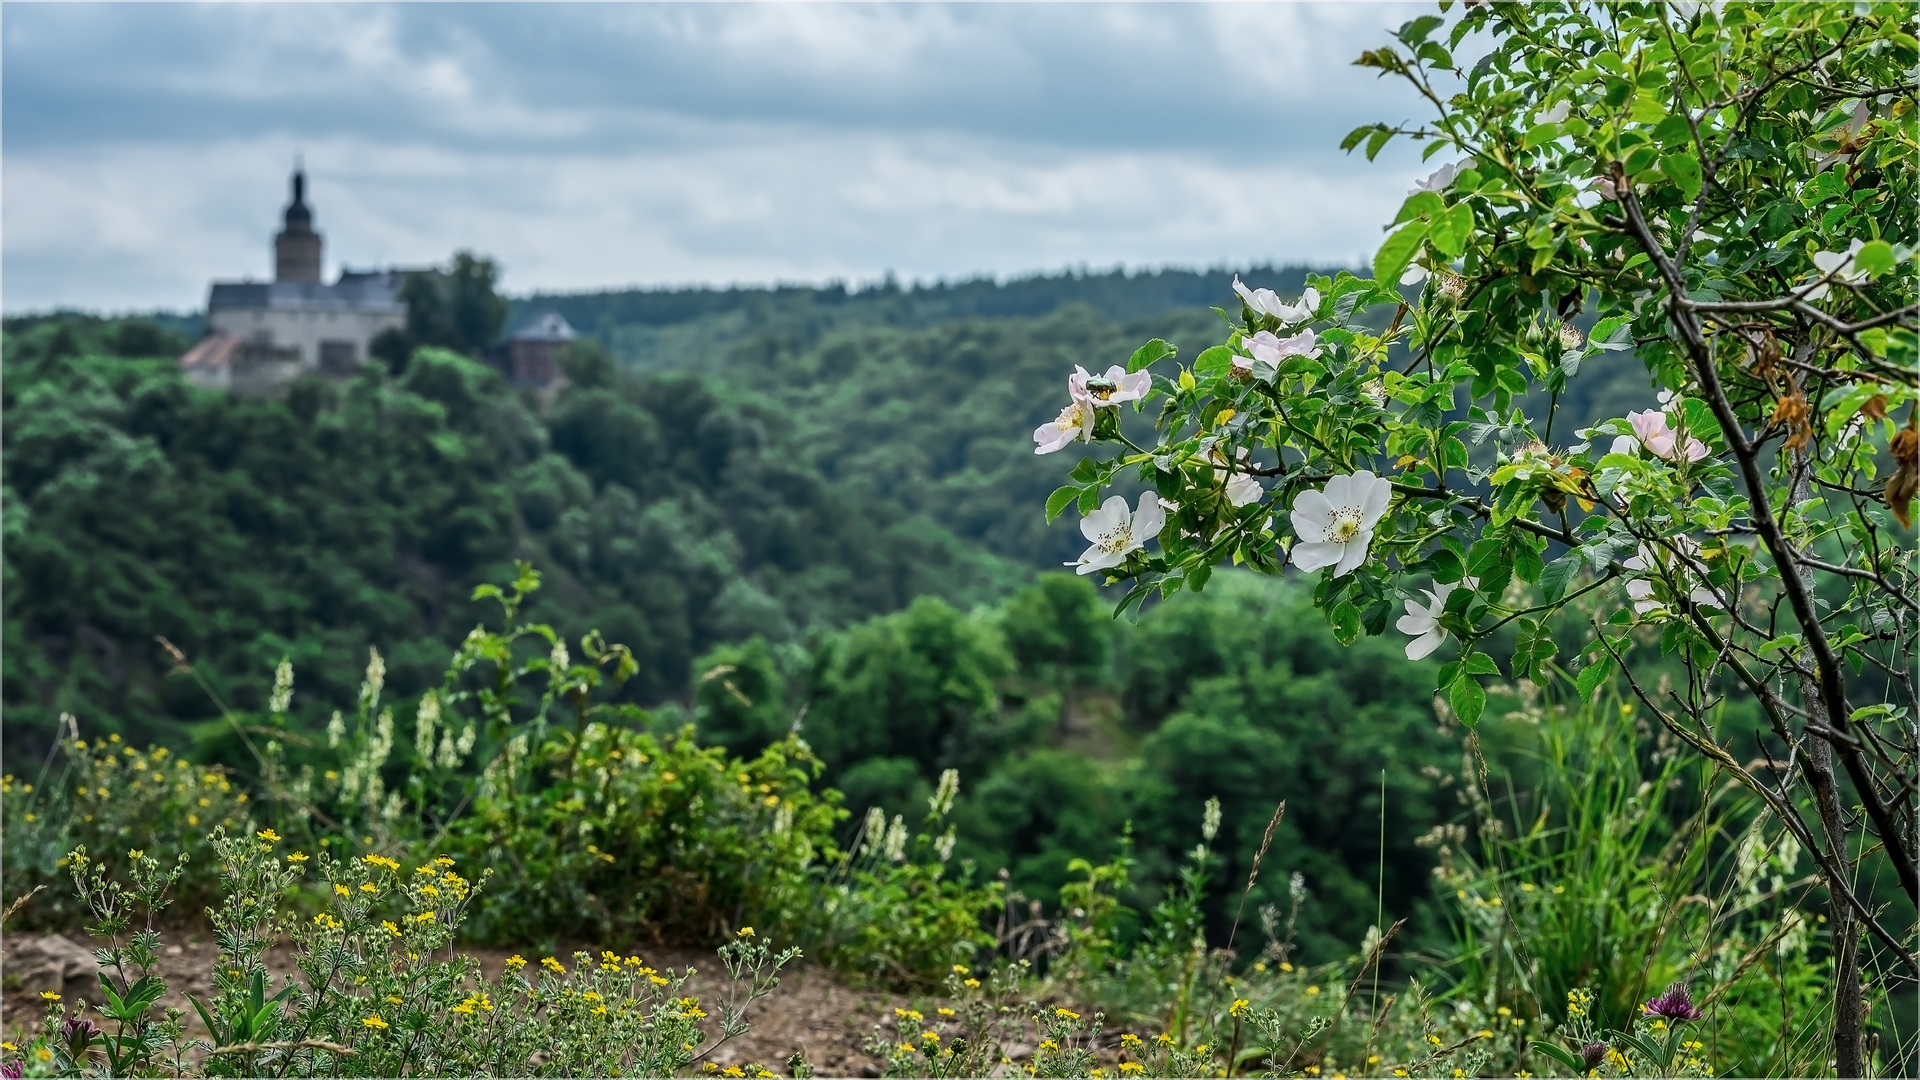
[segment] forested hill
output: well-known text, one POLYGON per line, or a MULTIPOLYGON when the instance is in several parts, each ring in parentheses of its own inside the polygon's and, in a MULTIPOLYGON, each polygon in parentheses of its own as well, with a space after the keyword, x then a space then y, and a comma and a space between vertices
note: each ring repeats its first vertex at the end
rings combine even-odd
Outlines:
MULTIPOLYGON (((789 342, 810 345, 830 330, 859 326, 924 327, 965 320, 1039 317, 1072 305, 1083 305, 1110 320, 1123 321, 1234 306, 1231 282, 1236 271, 1165 269, 1148 271, 1066 272, 997 282, 987 278, 900 286, 890 278, 870 287, 850 289, 846 285, 607 290, 581 293, 536 293, 513 301, 513 323, 543 311, 558 311, 580 332, 591 336, 624 364, 643 369, 702 366, 727 359, 741 341, 774 330, 789 342)), ((1297 294, 1309 273, 1333 273, 1299 266, 1277 268, 1262 266, 1236 272, 1264 287, 1297 294)))
POLYGON ((515 558, 531 559, 549 576, 533 614, 575 635, 595 626, 634 647, 643 667, 633 694, 649 703, 684 696, 693 659, 721 641, 794 640, 935 595, 966 607, 1006 595, 1038 567, 1057 566, 1083 546, 1070 522, 1044 527, 1040 506, 1065 465, 1031 454, 1030 431, 1059 408, 1061 378, 1072 366, 1120 363, 1144 337, 1217 338, 1220 320, 1193 301, 1230 299, 1230 275, 1074 276, 908 289, 712 290, 543 298, 620 359, 582 347, 571 362, 572 385, 549 402, 510 389, 485 365, 442 351, 421 352, 399 373, 368 366, 353 382, 302 381, 280 400, 233 399, 188 387, 171 359, 188 345, 179 321, 59 314, 6 320, 4 352, 5 704, 9 745, 41 744, 63 710, 137 738, 177 739, 177 725, 211 718, 214 706, 191 679, 172 676, 156 635, 180 645, 221 694, 245 710, 280 654, 293 654, 309 706, 320 710, 349 701, 369 645, 382 648, 397 693, 421 689, 482 611, 465 599, 476 580, 501 578, 515 558), (681 334, 682 349, 656 338, 651 362, 621 351, 638 329, 681 334))

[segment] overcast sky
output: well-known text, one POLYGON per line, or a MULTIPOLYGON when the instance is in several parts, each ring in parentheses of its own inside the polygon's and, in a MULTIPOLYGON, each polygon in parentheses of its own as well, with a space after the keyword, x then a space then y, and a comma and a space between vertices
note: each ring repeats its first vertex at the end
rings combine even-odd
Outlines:
POLYGON ((295 153, 303 154, 328 267, 433 263, 464 247, 497 257, 511 292, 695 283, 952 278, 1092 267, 1361 261, 1420 169, 1412 146, 1391 150, 1374 163, 1338 152, 1339 138, 1358 123, 1425 118, 1409 91, 1350 62, 1423 6, 1397 4, 1137 5, 109 5, 8 3, 0 14, 0 304, 6 310, 199 308, 210 280, 270 276, 270 249, 295 153))

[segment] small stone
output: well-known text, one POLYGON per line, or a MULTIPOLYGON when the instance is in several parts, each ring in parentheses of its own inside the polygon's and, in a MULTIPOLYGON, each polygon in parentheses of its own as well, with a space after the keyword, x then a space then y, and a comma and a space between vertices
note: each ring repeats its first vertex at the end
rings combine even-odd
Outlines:
POLYGON ((36 994, 49 991, 97 1004, 104 1000, 98 977, 99 965, 92 952, 60 935, 50 934, 39 937, 9 941, 5 950, 8 970, 19 974, 23 988, 36 994))

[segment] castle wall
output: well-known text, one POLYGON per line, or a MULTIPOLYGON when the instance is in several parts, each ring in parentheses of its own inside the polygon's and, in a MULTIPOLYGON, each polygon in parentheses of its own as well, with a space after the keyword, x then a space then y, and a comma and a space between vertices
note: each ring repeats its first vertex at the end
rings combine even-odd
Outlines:
POLYGON ((368 357, 368 344, 383 330, 405 326, 404 310, 396 305, 383 311, 270 308, 218 308, 208 311, 207 328, 210 333, 229 333, 248 341, 264 342, 298 351, 302 369, 347 376, 368 357), (342 346, 351 345, 350 354, 342 346))

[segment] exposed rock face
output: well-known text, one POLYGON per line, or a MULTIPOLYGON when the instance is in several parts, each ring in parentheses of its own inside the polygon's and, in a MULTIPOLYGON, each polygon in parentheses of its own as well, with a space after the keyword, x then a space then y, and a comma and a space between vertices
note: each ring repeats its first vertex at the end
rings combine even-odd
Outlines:
POLYGON ((5 949, 5 966, 8 972, 20 976, 22 988, 35 993, 52 991, 70 999, 80 998, 96 1004, 104 1001, 98 977, 99 965, 91 951, 59 935, 50 934, 39 937, 22 938, 9 936, 5 949))

